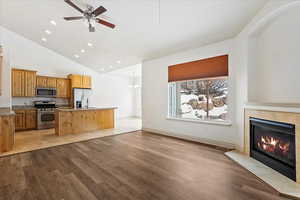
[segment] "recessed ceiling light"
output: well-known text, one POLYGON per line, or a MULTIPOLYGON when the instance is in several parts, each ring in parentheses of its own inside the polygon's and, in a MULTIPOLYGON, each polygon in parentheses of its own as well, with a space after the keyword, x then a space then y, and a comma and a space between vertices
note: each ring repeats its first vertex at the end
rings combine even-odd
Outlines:
POLYGON ((51 31, 49 30, 45 30, 45 34, 46 32, 49 36, 51 33, 51 31))
POLYGON ((74 56, 75 58, 79 58, 79 55, 75 54, 74 56))
POLYGON ((88 46, 91 47, 94 45, 91 43, 87 43, 88 46))
POLYGON ((50 23, 55 26, 57 25, 55 21, 53 20, 51 20, 50 23))
POLYGON ((47 39, 43 37, 43 38, 40 39, 45 42, 47 41, 47 39))
POLYGON ((85 53, 85 50, 83 49, 81 49, 81 53, 85 53))
POLYGON ((120 64, 122 62, 118 60, 117 63, 120 64))

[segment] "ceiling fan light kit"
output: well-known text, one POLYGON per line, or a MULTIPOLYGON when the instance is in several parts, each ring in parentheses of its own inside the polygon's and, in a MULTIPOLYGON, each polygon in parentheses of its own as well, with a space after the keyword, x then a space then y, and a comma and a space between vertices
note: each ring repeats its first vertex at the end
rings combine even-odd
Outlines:
POLYGON ((115 25, 102 19, 98 18, 96 18, 108 10, 102 6, 101 6, 94 10, 94 9, 92 6, 88 5, 86 10, 83 10, 71 1, 69 0, 65 0, 65 1, 68 5, 72 7, 78 11, 82 14, 82 16, 66 17, 63 18, 67 21, 80 20, 82 19, 88 25, 89 31, 90 32, 95 32, 95 25, 98 23, 113 29, 114 27, 115 29, 115 25))

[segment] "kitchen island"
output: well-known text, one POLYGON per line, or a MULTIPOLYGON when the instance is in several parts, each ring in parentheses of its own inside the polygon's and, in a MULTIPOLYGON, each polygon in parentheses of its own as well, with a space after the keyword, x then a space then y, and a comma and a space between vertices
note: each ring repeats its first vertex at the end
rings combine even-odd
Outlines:
POLYGON ((115 123, 115 119, 114 114, 116 107, 102 108, 91 107, 89 108, 83 108, 79 109, 69 108, 60 108, 56 109, 55 114, 55 134, 58 136, 88 132, 106 129, 110 129, 114 128, 115 123))
POLYGON ((0 108, 0 153, 6 152, 12 150, 14 145, 15 129, 15 113, 9 108, 0 108))

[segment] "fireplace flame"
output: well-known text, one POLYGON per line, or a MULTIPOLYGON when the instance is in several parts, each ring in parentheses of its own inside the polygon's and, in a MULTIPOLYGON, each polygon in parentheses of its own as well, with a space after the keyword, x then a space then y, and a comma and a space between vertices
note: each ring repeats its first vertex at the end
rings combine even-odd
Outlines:
POLYGON ((280 141, 280 140, 270 136, 261 136, 260 140, 257 144, 260 148, 268 152, 273 152, 271 153, 277 152, 279 151, 280 153, 285 154, 289 151, 290 143, 285 143, 282 141, 280 141))

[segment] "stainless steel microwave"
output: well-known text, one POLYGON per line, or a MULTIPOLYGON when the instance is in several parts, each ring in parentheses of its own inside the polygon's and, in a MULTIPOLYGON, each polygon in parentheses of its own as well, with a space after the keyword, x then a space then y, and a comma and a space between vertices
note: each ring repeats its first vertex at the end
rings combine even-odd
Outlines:
POLYGON ((55 88, 37 88, 36 91, 36 96, 41 97, 56 97, 57 92, 55 88))

